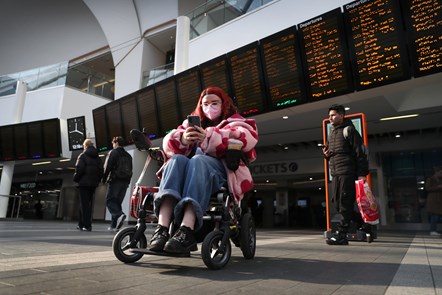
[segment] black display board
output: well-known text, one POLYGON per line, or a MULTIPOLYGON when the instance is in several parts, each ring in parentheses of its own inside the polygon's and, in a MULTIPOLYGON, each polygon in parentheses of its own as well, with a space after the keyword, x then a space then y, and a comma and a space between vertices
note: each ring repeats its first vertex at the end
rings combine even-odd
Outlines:
POLYGON ((43 144, 44 156, 47 158, 55 158, 61 156, 61 141, 60 126, 59 119, 52 119, 48 120, 42 121, 43 135, 43 144))
POLYGON ((200 70, 202 89, 212 86, 218 87, 222 89, 232 97, 231 85, 230 80, 230 73, 228 69, 227 58, 225 54, 221 56, 204 63, 199 66, 200 70))
POLYGON ((266 85, 267 95, 271 109, 278 109, 300 104, 306 101, 306 96, 305 83, 302 70, 302 65, 296 27, 291 27, 287 29, 260 40, 260 44, 263 68, 266 85))
POLYGON ((158 110, 158 116, 160 124, 161 132, 162 137, 182 123, 181 118, 179 118, 179 108, 177 102, 177 97, 176 92, 175 81, 174 76, 166 79, 155 84, 155 94, 158 110))
POLYGON ((354 89, 350 71, 351 67, 349 59, 341 8, 338 8, 297 25, 299 34, 303 64, 305 74, 308 95, 311 101, 314 101, 347 93, 352 92, 354 89))
POLYGON ((29 158, 28 142, 28 135, 27 124, 17 124, 15 125, 14 126, 14 137, 15 155, 15 159, 20 160, 24 160, 29 158))
POLYGON ((153 86, 148 86, 137 93, 137 105, 139 112, 140 120, 139 118, 140 124, 140 130, 144 129, 147 133, 150 139, 154 139, 159 137, 160 132, 158 122, 157 108, 155 98, 155 92, 153 86))
POLYGON ((120 101, 118 100, 111 103, 110 103, 105 106, 106 112, 107 123, 108 127, 108 131, 110 136, 108 139, 111 143, 113 137, 119 136, 123 136, 122 123, 121 110, 120 101))
POLYGON ((120 100, 122 118, 123 130, 122 136, 123 136, 128 144, 132 144, 133 141, 130 135, 130 130, 135 129, 140 130, 138 119, 138 112, 135 93, 121 99, 120 100))
POLYGON ((405 37, 401 17, 400 8, 397 0, 368 0, 364 1, 354 1, 344 6, 344 14, 347 31, 349 38, 349 47, 355 80, 355 86, 357 90, 362 90, 400 81, 411 77, 406 48, 405 37))
POLYGON ((14 136, 13 125, 8 125, 10 126, 4 126, 0 127, 0 141, 1 151, 2 161, 10 161, 15 160, 14 143, 14 136))
POLYGON ((37 159, 42 158, 43 154, 43 145, 42 126, 42 122, 40 121, 35 121, 37 122, 32 122, 28 124, 28 137, 29 141, 31 144, 29 146, 29 150, 30 158, 35 159, 37 159))
POLYGON ((112 149, 111 140, 110 136, 108 132, 107 125, 106 111, 105 106, 101 107, 93 110, 93 117, 95 134, 95 138, 97 149, 100 151, 106 151, 112 149))
POLYGON ((61 144, 60 123, 59 119, 50 119, 46 120, 10 125, 0 127, 0 161, 7 161, 46 158, 51 158, 60 157, 62 153, 61 148, 61 144))
POLYGON ((246 116, 262 113, 265 109, 267 96, 266 98, 265 85, 263 76, 259 44, 258 42, 254 42, 231 52, 227 54, 228 63, 230 68, 233 94, 235 101, 241 115, 246 116))
POLYGON ((413 75, 416 77, 437 73, 442 71, 442 0, 402 0, 403 14, 407 32, 411 58, 412 59, 413 75))
POLYGON ((200 80, 199 67, 194 67, 178 74, 175 77, 176 84, 178 97, 181 107, 181 118, 183 119, 192 113, 195 108, 202 90, 200 80))

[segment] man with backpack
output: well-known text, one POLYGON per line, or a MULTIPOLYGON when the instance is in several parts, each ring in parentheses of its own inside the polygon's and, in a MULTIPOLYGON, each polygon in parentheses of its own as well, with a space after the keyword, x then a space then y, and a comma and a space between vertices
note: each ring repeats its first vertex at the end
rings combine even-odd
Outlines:
POLYGON ((113 149, 108 154, 104 166, 104 170, 103 183, 109 183, 106 198, 106 205, 112 216, 110 227, 107 229, 110 231, 118 231, 122 226, 126 217, 122 210, 122 206, 121 205, 123 201, 132 176, 132 156, 123 148, 124 144, 124 140, 122 136, 117 136, 112 139, 113 149))
MULTIPOLYGON (((342 215, 342 219, 335 234, 325 242, 330 245, 348 245, 347 234, 351 222, 353 222, 359 227, 364 225, 363 219, 359 213, 354 210, 356 198, 355 180, 361 180, 366 181, 366 177, 369 173, 366 149, 360 135, 349 118, 345 118, 345 108, 341 105, 332 105, 329 109, 329 118, 332 128, 325 147, 323 149, 324 156, 329 162, 329 166, 332 179, 332 188, 333 194, 332 201, 335 203, 337 211, 342 215)), ((368 230, 368 228, 363 227, 362 230, 368 230)))

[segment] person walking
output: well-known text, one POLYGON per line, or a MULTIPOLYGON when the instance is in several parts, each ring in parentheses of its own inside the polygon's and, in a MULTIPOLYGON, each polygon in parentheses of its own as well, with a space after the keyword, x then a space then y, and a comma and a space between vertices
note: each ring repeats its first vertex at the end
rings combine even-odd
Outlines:
POLYGON ((355 180, 363 180, 365 183, 368 172, 368 161, 365 147, 362 138, 349 118, 345 118, 345 108, 341 105, 332 105, 329 109, 329 118, 332 128, 328 138, 327 143, 323 148, 323 153, 325 157, 329 162, 329 166, 332 178, 332 200, 335 204, 337 210, 342 216, 338 229, 326 242, 330 245, 348 245, 347 234, 351 222, 353 221, 358 227, 363 226, 361 229, 368 232, 371 227, 365 225, 359 212, 354 210, 356 198, 355 180))
POLYGON ((98 150, 95 148, 91 139, 86 139, 83 143, 83 152, 78 156, 75 168, 75 172, 73 178, 74 182, 77 182, 80 194, 80 214, 77 229, 84 231, 92 231, 92 211, 93 197, 97 186, 98 186, 103 175, 103 169, 102 162, 98 154, 98 150))
POLYGON ((437 230, 438 225, 440 218, 442 214, 442 166, 435 166, 434 169, 434 175, 427 179, 425 186, 427 193, 428 193, 427 198, 427 210, 430 215, 430 235, 433 236, 441 237, 441 234, 437 230))
POLYGON ((108 188, 106 196, 106 205, 112 217, 110 226, 107 230, 111 231, 118 231, 122 226, 126 218, 121 205, 123 201, 132 176, 132 157, 123 147, 125 142, 122 136, 117 136, 112 139, 113 149, 108 154, 104 166, 103 183, 108 183, 108 188))

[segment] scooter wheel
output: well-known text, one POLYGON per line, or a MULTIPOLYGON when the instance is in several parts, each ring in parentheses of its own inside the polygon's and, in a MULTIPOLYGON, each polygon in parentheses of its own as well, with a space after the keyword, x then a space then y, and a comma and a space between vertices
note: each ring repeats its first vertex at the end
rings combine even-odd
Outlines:
POLYGON ((201 249, 202 258, 205 264, 209 269, 216 270, 223 268, 227 264, 230 259, 231 255, 231 244, 229 239, 226 244, 222 246, 222 242, 224 234, 222 231, 216 230, 209 233, 204 239, 202 245, 202 251, 201 249))
POLYGON ((134 252, 134 253, 129 250, 133 249, 145 249, 147 246, 147 240, 144 234, 140 237, 140 240, 136 242, 136 243, 132 248, 130 245, 133 240, 134 235, 137 229, 134 227, 129 227, 121 230, 116 234, 113 240, 112 246, 114 254, 119 261, 126 263, 133 263, 141 259, 144 253, 134 252))

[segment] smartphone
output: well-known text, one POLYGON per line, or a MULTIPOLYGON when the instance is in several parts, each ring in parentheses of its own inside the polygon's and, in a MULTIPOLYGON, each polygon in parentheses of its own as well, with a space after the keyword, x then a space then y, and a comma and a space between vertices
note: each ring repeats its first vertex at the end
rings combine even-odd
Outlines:
POLYGON ((187 117, 188 123, 188 125, 193 127, 194 126, 201 126, 200 117, 195 115, 190 115, 187 117))

